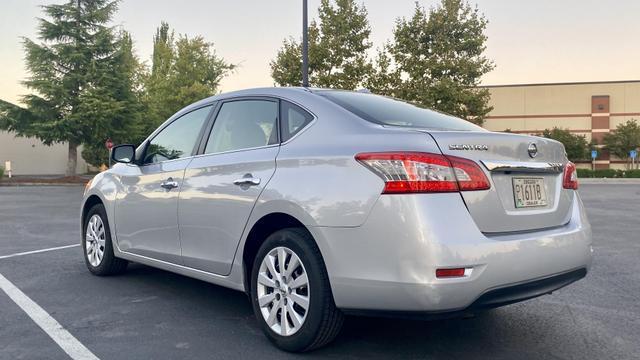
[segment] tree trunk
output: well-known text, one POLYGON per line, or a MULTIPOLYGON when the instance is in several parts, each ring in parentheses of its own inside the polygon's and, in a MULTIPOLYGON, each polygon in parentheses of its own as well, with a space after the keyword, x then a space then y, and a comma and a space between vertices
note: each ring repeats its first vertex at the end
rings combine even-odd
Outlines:
POLYGON ((65 175, 68 176, 72 176, 76 175, 77 161, 77 151, 78 145, 72 142, 68 142, 68 158, 67 167, 65 175))

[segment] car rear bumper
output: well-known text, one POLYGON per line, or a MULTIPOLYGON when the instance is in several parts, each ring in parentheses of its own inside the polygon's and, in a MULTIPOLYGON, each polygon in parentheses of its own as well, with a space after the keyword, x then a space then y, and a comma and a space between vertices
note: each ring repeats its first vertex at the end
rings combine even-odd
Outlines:
POLYGON ((401 195, 381 196, 365 223, 361 227, 343 228, 318 227, 310 229, 318 241, 327 266, 334 298, 338 307, 349 311, 371 311, 445 313, 487 307, 495 307, 549 293, 585 275, 591 264, 591 230, 579 197, 575 195, 571 219, 565 226, 533 232, 486 235, 479 231, 458 194, 429 194, 425 195, 401 195), (473 269, 469 275, 461 278, 435 278, 435 269, 464 267, 473 269), (562 277, 572 273, 568 280, 562 277))
POLYGON ((483 294, 469 306, 463 310, 443 311, 396 311, 374 310, 344 309, 347 313, 352 315, 386 317, 393 317, 417 319, 439 319, 457 317, 463 317, 478 311, 490 309, 531 299, 540 296, 549 294, 585 277, 587 273, 587 268, 582 268, 571 271, 554 275, 544 278, 506 286, 488 291, 483 294))

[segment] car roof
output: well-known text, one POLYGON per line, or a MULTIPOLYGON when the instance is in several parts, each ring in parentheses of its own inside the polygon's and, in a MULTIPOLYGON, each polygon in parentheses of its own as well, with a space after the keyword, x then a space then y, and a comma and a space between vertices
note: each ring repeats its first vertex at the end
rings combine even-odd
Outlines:
POLYGON ((216 101, 231 98, 245 96, 274 96, 288 98, 297 98, 301 95, 314 93, 320 91, 349 91, 347 90, 339 90, 327 88, 292 87, 259 87, 257 88, 252 88, 222 93, 214 95, 196 102, 180 110, 176 115, 183 114, 203 105, 216 101))

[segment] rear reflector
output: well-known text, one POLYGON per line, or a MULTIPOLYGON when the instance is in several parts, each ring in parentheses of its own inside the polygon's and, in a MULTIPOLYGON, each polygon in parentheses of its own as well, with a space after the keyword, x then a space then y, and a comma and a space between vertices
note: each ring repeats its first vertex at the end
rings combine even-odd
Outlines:
POLYGON ((565 166, 563 177, 563 188, 577 190, 578 188, 578 180, 576 168, 575 164, 569 161, 565 166))
POLYGON ((462 277, 465 276, 465 268, 449 268, 447 269, 436 269, 436 277, 439 278, 462 277))
POLYGON ((386 183, 382 194, 413 193, 449 192, 480 190, 490 189, 490 183, 484 173, 474 161, 462 158, 437 154, 416 152, 381 152, 379 153, 364 153, 356 155, 355 159, 364 165, 383 179, 386 183))

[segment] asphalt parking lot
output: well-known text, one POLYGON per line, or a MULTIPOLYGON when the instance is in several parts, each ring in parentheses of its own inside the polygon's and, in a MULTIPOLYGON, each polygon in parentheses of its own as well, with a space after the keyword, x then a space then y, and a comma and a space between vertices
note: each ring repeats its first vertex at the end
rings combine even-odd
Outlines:
MULTIPOLYGON (((100 278, 90 275, 86 269, 79 246, 21 256, 5 257, 12 254, 79 243, 78 216, 82 187, 0 187, 0 273, 43 309, 99 359, 155 359, 254 358, 258 355, 261 359, 297 357, 275 349, 261 333, 253 316, 249 302, 244 294, 199 281, 140 265, 132 265, 127 273, 116 277, 100 278)), ((404 320, 349 317, 337 341, 325 348, 306 355, 311 357, 356 358, 517 359, 529 358, 578 359, 640 359, 640 185, 583 184, 580 190, 594 229, 595 261, 588 278, 551 295, 487 312, 472 318, 429 322, 404 320)), ((4 292, 0 290, 0 359, 69 359, 66 353, 4 292)))

